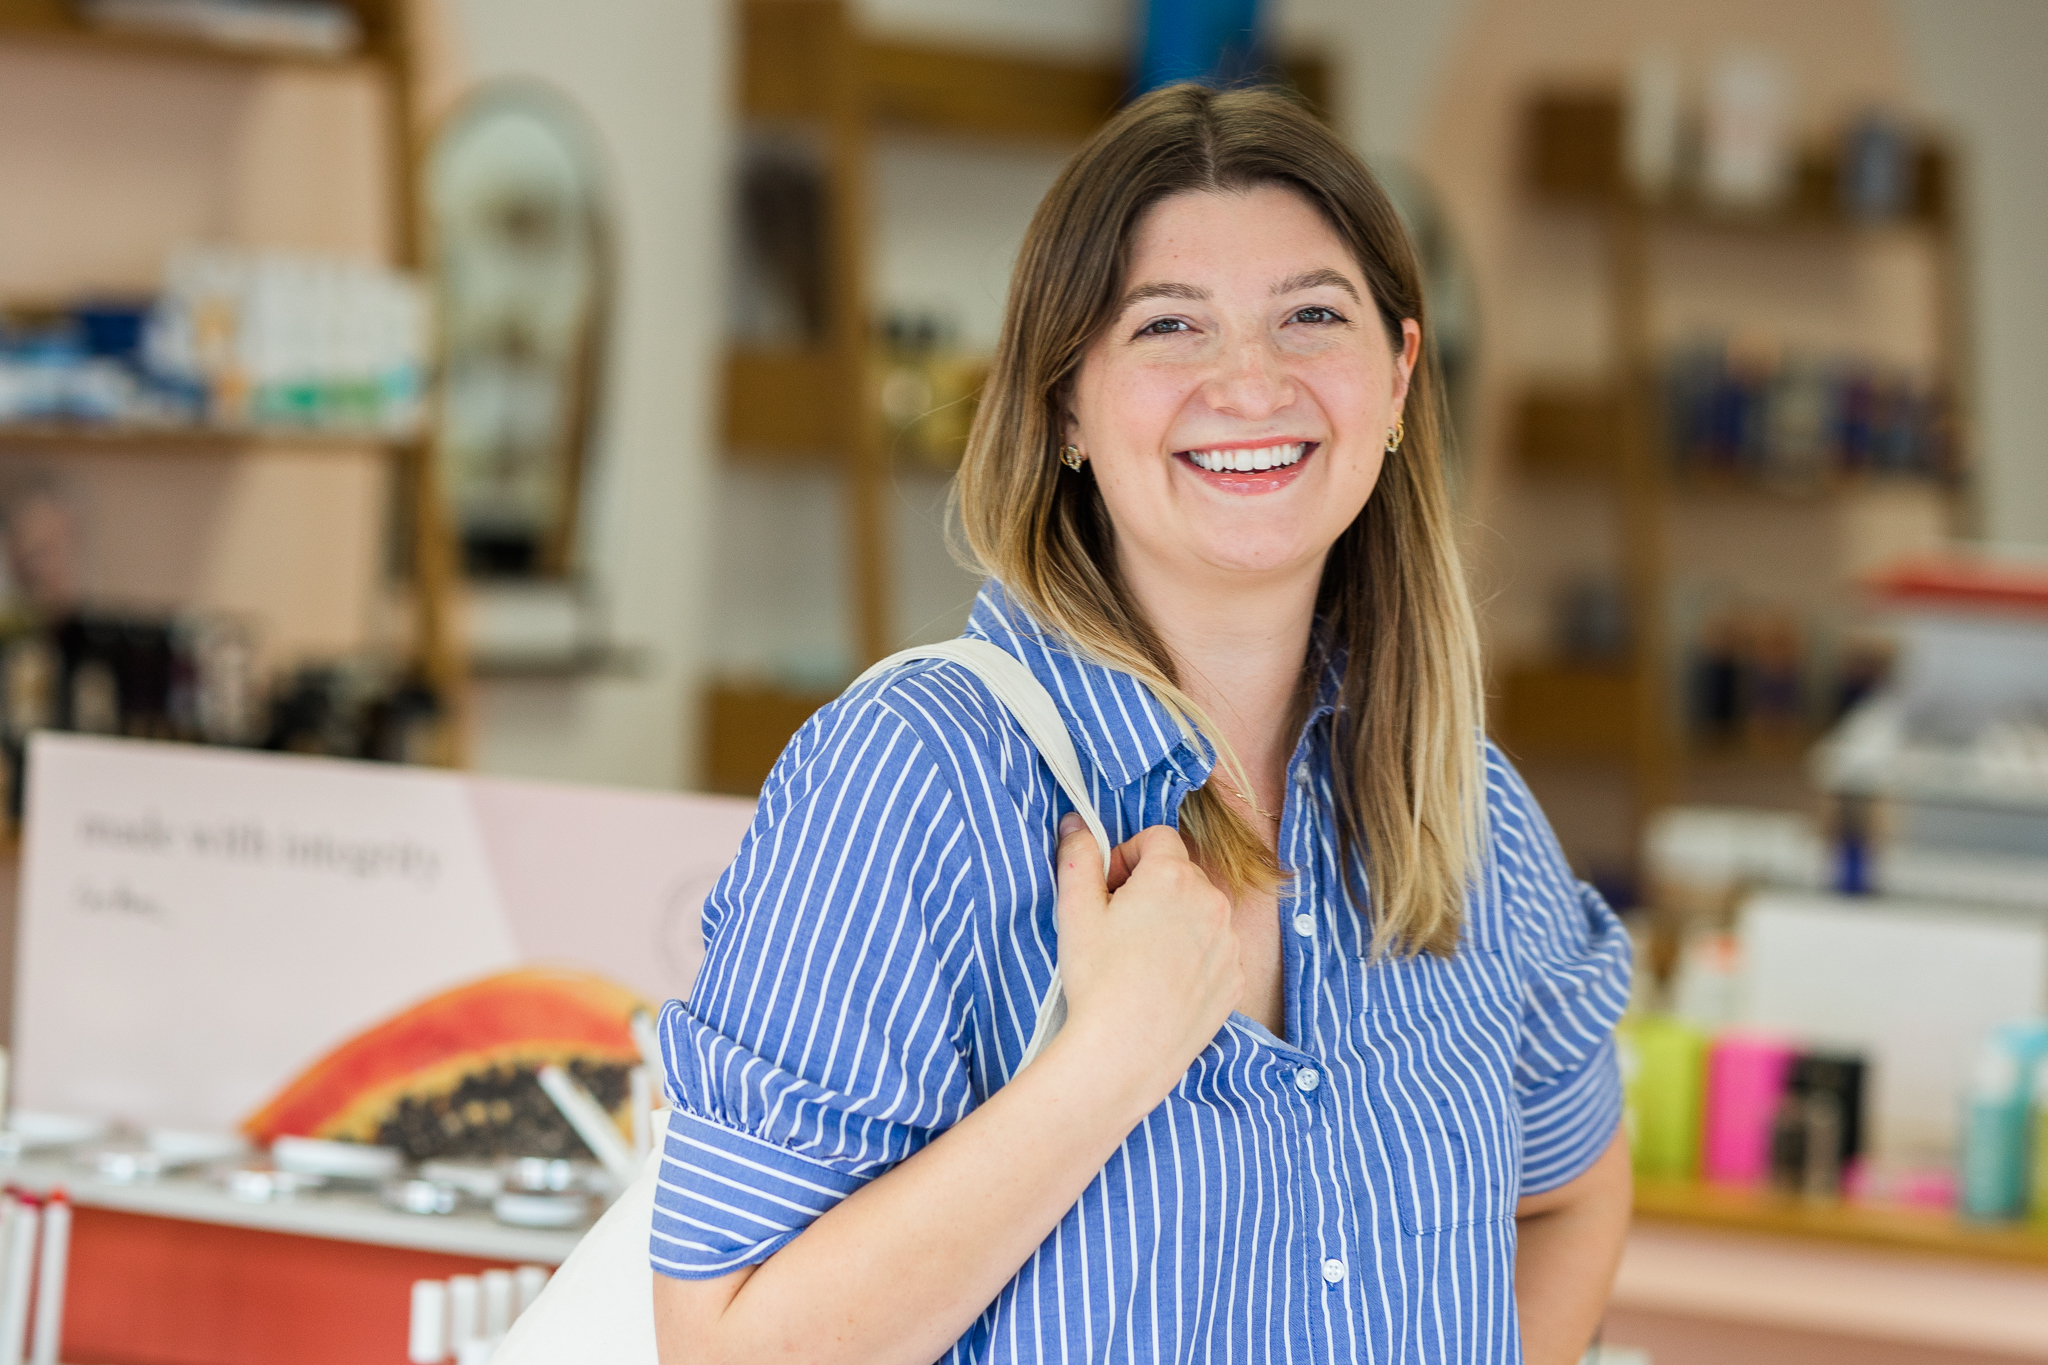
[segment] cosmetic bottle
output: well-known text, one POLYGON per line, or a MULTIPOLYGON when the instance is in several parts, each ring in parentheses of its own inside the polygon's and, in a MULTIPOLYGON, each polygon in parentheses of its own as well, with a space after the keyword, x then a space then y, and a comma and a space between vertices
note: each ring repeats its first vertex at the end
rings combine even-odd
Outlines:
POLYGON ((1960 1209, 1965 1217, 1986 1222, 2021 1217, 2028 1209, 2029 1131, 2033 1108, 2033 1073, 2048 1052, 2048 1024, 2032 1023, 1999 1027, 1986 1041, 1971 1069, 1964 1107, 1959 1165, 1960 1209))
POLYGON ((1702 1175, 1711 1183, 1747 1187, 1762 1183, 1769 1175, 1773 1129, 1796 1051, 1789 1044, 1769 1036, 1737 1032, 1726 1034, 1716 1041, 1708 1055, 1705 1114, 1702 1129, 1702 1175))
POLYGON ((1618 1037, 1626 1050, 1632 1157, 1636 1174, 1646 1179, 1691 1180, 1699 1174, 1700 1123, 1707 1045, 1706 1035, 1691 1025, 1668 1016, 1647 1016, 1628 1022, 1618 1037))

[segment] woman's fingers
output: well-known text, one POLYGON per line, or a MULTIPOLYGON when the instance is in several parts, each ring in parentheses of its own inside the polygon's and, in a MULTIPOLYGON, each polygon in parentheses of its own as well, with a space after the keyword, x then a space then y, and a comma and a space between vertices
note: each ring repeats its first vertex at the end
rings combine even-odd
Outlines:
POLYGON ((1119 890, 1128 879, 1135 867, 1135 856, 1131 850, 1131 840, 1112 849, 1107 877, 1107 888, 1111 893, 1119 890))
POLYGON ((1105 884, 1100 846, 1080 815, 1069 812, 1059 825, 1060 839, 1056 854, 1055 874, 1058 892, 1058 915, 1062 933, 1066 934, 1076 909, 1099 911, 1107 904, 1108 889, 1105 884))

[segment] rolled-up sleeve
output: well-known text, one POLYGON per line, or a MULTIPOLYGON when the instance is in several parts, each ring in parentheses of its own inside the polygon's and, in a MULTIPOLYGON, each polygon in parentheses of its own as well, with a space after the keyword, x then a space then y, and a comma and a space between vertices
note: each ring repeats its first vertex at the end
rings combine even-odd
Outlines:
POLYGON ((1623 1092, 1612 1034, 1629 1001, 1631 956, 1628 934, 1601 895, 1574 877, 1554 834, 1523 781, 1497 750, 1488 750, 1489 800, 1501 891, 1522 985, 1522 1017, 1514 1075, 1524 1137, 1520 1194, 1535 1194, 1561 1186, 1585 1171, 1607 1149, 1622 1119, 1623 1092))
POLYGON ((972 1108, 961 959, 970 950, 962 928, 973 882, 958 803, 912 732, 870 689, 829 707, 802 730, 771 774, 755 823, 705 905, 706 959, 689 1002, 670 1002, 659 1020, 671 1110, 649 1248, 655 1270, 677 1278, 711 1278, 765 1259, 852 1192, 914 1153, 972 1108))

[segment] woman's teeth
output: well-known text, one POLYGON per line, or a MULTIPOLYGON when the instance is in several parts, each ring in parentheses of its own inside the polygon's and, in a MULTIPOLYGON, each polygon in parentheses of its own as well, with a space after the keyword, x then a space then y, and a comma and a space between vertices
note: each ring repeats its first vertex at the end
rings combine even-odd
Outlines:
POLYGON ((1289 466, 1299 461, 1307 451, 1309 443, 1297 442, 1258 448, 1208 451, 1198 450, 1185 452, 1189 459, 1200 468, 1212 472, 1249 472, 1289 466))

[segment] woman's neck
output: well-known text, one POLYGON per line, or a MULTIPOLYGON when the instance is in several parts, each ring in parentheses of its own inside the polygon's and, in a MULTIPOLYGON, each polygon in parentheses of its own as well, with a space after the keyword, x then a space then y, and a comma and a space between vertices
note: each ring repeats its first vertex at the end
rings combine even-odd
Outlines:
POLYGON ((1275 809, 1294 737, 1285 731, 1298 691, 1313 622, 1319 574, 1311 573, 1244 581, 1192 580, 1125 562, 1121 565, 1128 590, 1172 657, 1183 689, 1217 727, 1251 775, 1261 805, 1275 809))

